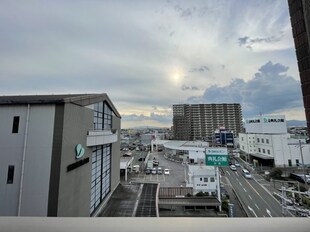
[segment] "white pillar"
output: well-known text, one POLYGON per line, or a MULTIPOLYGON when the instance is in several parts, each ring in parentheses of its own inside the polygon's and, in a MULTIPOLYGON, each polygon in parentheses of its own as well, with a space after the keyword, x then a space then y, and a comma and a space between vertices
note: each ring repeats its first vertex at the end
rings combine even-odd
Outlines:
POLYGON ((219 169, 220 168, 216 167, 217 182, 217 191, 218 199, 220 203, 219 210, 222 211, 221 204, 222 202, 221 201, 220 186, 220 182, 219 169))

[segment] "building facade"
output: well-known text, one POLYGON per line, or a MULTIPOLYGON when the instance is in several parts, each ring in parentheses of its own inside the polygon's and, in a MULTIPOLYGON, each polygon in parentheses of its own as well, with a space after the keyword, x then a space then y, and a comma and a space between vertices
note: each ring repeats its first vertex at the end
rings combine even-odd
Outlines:
POLYGON ((220 127, 224 127, 228 129, 233 132, 236 137, 242 130, 242 113, 240 104, 194 104, 190 105, 186 104, 180 104, 178 105, 173 105, 173 117, 174 139, 177 140, 204 140, 213 143, 215 139, 214 136, 214 131, 220 127))
POLYGON ((298 166, 302 163, 302 159, 304 159, 304 164, 310 164, 310 146, 306 145, 304 138, 302 141, 302 148, 300 149, 299 139, 295 139, 291 138, 287 131, 286 121, 284 115, 277 115, 273 116, 260 116, 246 120, 245 125, 246 133, 239 133, 239 144, 241 152, 246 156, 247 160, 255 166, 259 166, 263 165, 281 167, 293 167, 298 166))
POLYGON ((235 144, 234 141, 234 136, 233 132, 230 131, 222 127, 215 131, 215 145, 218 146, 224 146, 233 148, 235 144))
POLYGON ((306 0, 288 0, 290 16, 291 18, 292 31, 294 39, 295 46, 301 83, 301 87, 302 91, 306 117, 308 130, 308 135, 310 130, 310 1, 306 0))
POLYGON ((78 94, 75 95, 0 96, 0 147, 2 152, 0 166, 0 216, 96 216, 107 201, 119 183, 120 157, 120 116, 107 94, 78 94))

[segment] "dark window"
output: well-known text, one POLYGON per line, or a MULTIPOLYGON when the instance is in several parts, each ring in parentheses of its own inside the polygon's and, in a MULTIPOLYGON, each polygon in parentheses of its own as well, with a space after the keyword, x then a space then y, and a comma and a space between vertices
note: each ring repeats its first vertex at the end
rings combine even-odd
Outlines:
POLYGON ((296 165, 299 166, 299 159, 296 159, 296 165))
POLYGON ((9 165, 8 168, 7 183, 8 184, 13 184, 14 174, 14 165, 9 165))
POLYGON ((20 117, 18 116, 14 116, 13 121, 12 133, 18 133, 19 125, 19 121, 20 117))
POLYGON ((292 162, 290 158, 288 161, 288 165, 291 167, 292 166, 292 162))

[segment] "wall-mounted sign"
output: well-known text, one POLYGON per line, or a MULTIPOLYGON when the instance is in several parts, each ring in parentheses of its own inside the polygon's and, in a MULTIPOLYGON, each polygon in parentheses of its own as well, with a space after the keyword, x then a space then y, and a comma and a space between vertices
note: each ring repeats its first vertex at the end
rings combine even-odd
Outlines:
POLYGON ((84 154, 85 153, 85 149, 83 148, 81 144, 76 145, 76 149, 75 147, 76 153, 76 157, 75 155, 76 159, 77 159, 81 158, 84 154))

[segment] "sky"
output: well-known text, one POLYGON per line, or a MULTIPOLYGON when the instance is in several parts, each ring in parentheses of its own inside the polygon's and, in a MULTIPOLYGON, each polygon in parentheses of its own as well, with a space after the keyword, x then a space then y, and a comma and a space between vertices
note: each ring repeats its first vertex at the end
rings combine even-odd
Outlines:
POLYGON ((301 89, 287 2, 286 0, 194 0, 190 1, 156 0, 141 1, 133 0, 74 0, 32 1, 2 0, 0 10, 0 95, 49 94, 101 93, 107 93, 122 117, 122 128, 141 126, 151 126, 170 127, 172 123, 172 104, 218 103, 241 103, 244 118, 253 117, 259 114, 284 114, 287 120, 305 120, 301 89))

